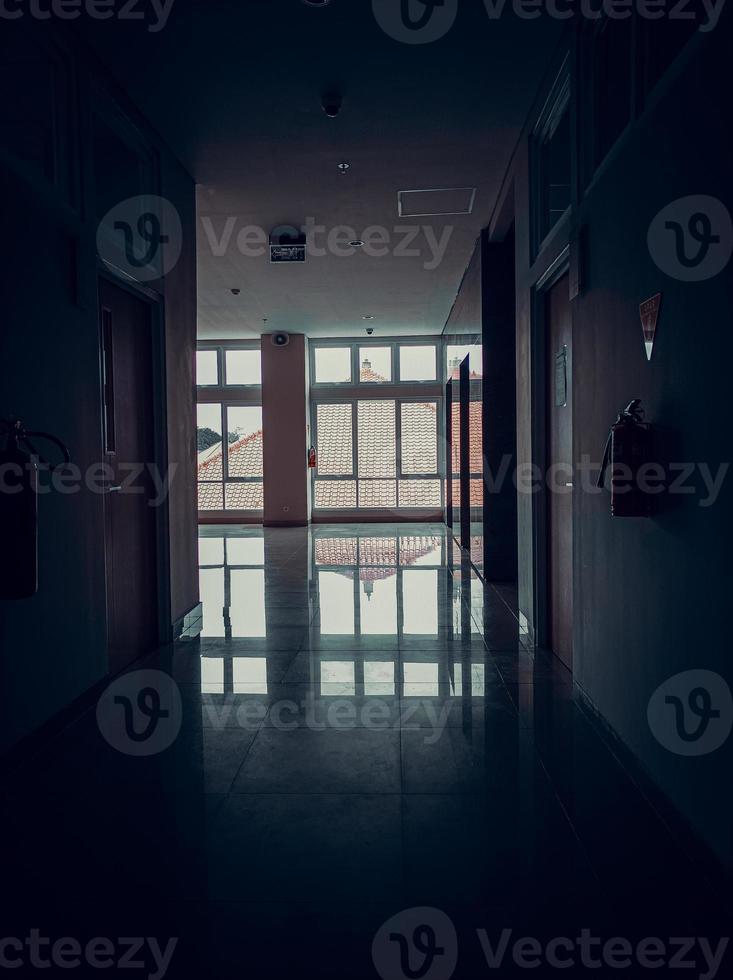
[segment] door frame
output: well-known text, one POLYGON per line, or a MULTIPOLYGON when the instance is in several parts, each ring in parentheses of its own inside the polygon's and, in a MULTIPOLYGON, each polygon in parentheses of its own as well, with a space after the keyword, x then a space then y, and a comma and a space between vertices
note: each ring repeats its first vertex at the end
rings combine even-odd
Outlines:
MULTIPOLYGON (((152 392, 154 461, 161 473, 167 471, 169 458, 168 445, 167 379, 166 364, 165 301, 162 294, 125 276, 100 258, 97 265, 97 287, 101 279, 143 301, 149 309, 152 344, 150 351, 153 386, 152 392)), ((156 597, 158 613, 157 644, 163 645, 172 641, 173 629, 171 618, 171 574, 169 540, 169 503, 167 494, 163 502, 154 512, 157 583, 156 597)), ((103 345, 100 294, 97 288, 97 306, 99 341, 100 429, 103 441, 104 409, 103 345)), ((107 503, 103 495, 103 507, 105 522, 107 503)), ((105 543, 105 577, 107 568, 106 541, 105 543)))
MULTIPOLYGON (((548 292, 562 277, 570 272, 570 247, 568 243, 537 280, 531 290, 530 366, 531 376, 531 428, 532 464, 543 476, 539 489, 532 494, 532 555, 534 642, 537 647, 550 648, 550 587, 548 535, 549 529, 549 504, 547 484, 544 478, 549 464, 547 396, 547 328, 546 301, 548 292)), ((571 523, 574 559, 575 535, 575 505, 573 500, 571 523)), ((573 306, 570 300, 571 332, 573 328, 573 306)), ((575 575, 573 574, 572 593, 575 600, 575 575)), ((570 367, 572 373, 573 358, 571 350, 570 367)), ((573 425, 573 456, 575 432, 573 425)), ((574 391, 571 376, 570 389, 574 391)))

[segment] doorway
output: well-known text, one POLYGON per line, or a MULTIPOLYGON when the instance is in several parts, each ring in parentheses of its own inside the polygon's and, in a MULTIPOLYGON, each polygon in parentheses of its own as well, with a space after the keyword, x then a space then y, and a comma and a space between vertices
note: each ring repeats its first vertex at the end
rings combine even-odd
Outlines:
POLYGON ((572 545, 572 482, 573 442, 572 419, 572 323, 569 292, 569 276, 566 272, 545 294, 545 329, 546 455, 547 471, 554 476, 549 482, 547 513, 548 638, 551 649, 567 668, 572 670, 573 574, 572 545))
POLYGON ((104 442, 104 461, 108 468, 105 490, 105 531, 109 672, 115 674, 158 645, 160 637, 156 503, 160 504, 153 475, 161 472, 156 466, 156 432, 154 352, 154 307, 148 302, 102 277, 99 282, 100 323, 101 329, 104 442))

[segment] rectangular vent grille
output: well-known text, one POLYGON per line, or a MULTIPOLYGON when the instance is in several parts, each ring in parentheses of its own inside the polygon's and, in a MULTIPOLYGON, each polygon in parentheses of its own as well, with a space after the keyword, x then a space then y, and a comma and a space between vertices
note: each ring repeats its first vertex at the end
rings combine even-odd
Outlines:
POLYGON ((471 214, 473 209, 476 195, 476 187, 463 187, 414 190, 403 190, 398 192, 398 212, 400 217, 409 217, 471 214))

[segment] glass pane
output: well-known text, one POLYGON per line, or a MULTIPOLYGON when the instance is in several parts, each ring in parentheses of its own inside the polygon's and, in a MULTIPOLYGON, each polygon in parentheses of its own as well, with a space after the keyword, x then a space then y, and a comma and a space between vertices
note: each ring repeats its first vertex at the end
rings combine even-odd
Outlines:
POLYGON ((417 381, 436 380, 436 346, 400 346, 400 381, 417 381))
POLYGON ((226 385, 261 385, 261 353, 259 349, 252 350, 226 350, 226 385))
POLYGON ((321 570, 318 574, 320 617, 320 631, 322 635, 354 635, 355 629, 353 571, 334 572, 321 570))
POLYGON ((372 481, 359 481, 359 508, 396 508, 396 482, 392 480, 372 481))
POLYGON ((197 409, 197 439, 198 461, 198 481, 222 481, 222 417, 220 404, 198 404, 197 409))
POLYGON ((244 482, 242 483, 227 483, 225 487, 225 510, 264 510, 264 495, 262 482, 244 482))
MULTIPOLYGON (((482 414, 482 401, 474 400, 469 403, 469 461, 471 474, 483 474, 483 451, 482 414)), ((480 398, 480 392, 476 393, 480 398)))
POLYGON ((392 381, 391 347, 362 347, 359 351, 360 381, 366 383, 380 383, 392 381))
POLYGON ((370 401, 358 401, 358 474, 360 478, 389 477, 396 477, 396 405, 394 401, 370 401))
POLYGON ((366 578, 360 582, 360 618, 362 635, 397 635, 397 609, 396 578, 393 574, 379 570, 363 570, 360 574, 366 578), (385 579, 384 575, 390 575, 385 579))
POLYGON ((407 634, 436 635, 438 631, 438 600, 437 596, 438 574, 437 569, 429 570, 417 570, 405 569, 403 573, 403 632, 407 634))
POLYGON ((264 537, 229 537, 226 542, 227 564, 232 565, 264 565, 264 537))
POLYGON ((470 483, 470 503, 471 507, 481 507, 483 503, 483 478, 471 478, 470 483))
POLYGON ((352 381, 351 368, 351 347, 341 347, 337 348, 315 348, 315 383, 348 383, 352 381))
POLYGON ((326 509, 356 509, 356 482, 347 480, 332 481, 316 480, 315 485, 315 507, 326 509))
POLYGON ((482 346, 475 344, 464 344, 460 345, 448 345, 446 349, 447 379, 458 379, 460 366, 465 357, 469 354, 469 368, 470 376, 476 378, 482 377, 482 346))
POLYGON ((198 541, 199 551, 199 567, 220 565, 224 565, 224 538, 218 538, 200 537, 198 541))
POLYGON ((335 476, 344 476, 353 474, 353 449, 352 406, 348 404, 318 404, 316 412, 318 451, 318 475, 335 476))
POLYGON ((432 474, 438 472, 437 413, 437 402, 423 402, 419 403, 401 403, 402 474, 432 474))
POLYGON ((198 487, 198 510, 205 511, 224 510, 223 488, 221 484, 213 483, 200 483, 198 487))
POLYGON ((206 351, 199 350, 197 353, 197 383, 199 386, 218 385, 219 381, 218 370, 218 355, 216 350, 206 351))
POLYGON ((441 504, 441 491, 440 480, 400 480, 399 485, 399 507, 404 508, 425 508, 432 507, 439 508, 441 504))
POLYGON ((263 476, 262 409, 258 406, 237 406, 227 408, 228 450, 229 477, 245 478, 259 477, 263 476))
POLYGON ((265 576, 264 569, 232 569, 230 573, 231 579, 231 606, 229 610, 233 637, 266 637, 265 602, 265 576))

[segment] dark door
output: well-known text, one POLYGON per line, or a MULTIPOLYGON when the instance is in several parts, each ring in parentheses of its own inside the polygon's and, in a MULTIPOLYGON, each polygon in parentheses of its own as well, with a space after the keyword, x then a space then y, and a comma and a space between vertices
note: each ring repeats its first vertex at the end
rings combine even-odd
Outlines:
POLYGON ((103 381, 105 460, 113 474, 105 493, 106 549, 109 669, 114 674, 157 645, 159 637, 157 589, 157 569, 155 489, 155 457, 152 318, 150 305, 102 278, 99 291, 103 358, 103 381))
POLYGON ((572 668, 572 628, 573 606, 572 553, 572 337, 569 293, 569 278, 566 274, 549 291, 546 298, 547 354, 547 461, 552 477, 548 494, 548 537, 549 637, 552 650, 568 668, 572 668))

